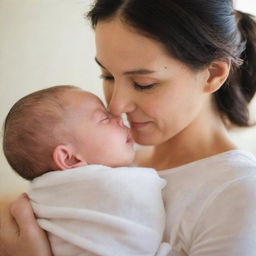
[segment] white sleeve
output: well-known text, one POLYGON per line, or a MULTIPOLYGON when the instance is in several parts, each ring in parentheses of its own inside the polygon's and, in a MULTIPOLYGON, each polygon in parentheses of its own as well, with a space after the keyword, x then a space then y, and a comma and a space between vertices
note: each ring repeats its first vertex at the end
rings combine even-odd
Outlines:
POLYGON ((234 181, 227 186, 210 199, 201 214, 194 228, 191 239, 191 246, 189 256, 252 256, 256 256, 256 176, 250 176, 234 181))

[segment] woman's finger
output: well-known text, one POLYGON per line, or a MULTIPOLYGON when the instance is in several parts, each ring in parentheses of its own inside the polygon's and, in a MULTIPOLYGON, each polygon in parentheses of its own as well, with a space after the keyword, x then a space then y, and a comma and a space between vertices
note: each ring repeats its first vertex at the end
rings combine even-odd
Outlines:
POLYGON ((17 229, 18 234, 24 236, 24 235, 28 235, 28 231, 30 233, 38 232, 39 227, 37 223, 30 203, 28 198, 24 192, 17 200, 15 200, 10 206, 10 212, 13 217, 14 221, 17 223, 18 231, 17 229))
POLYGON ((2 210, 1 208, 0 221, 0 256, 11 256, 8 251, 8 248, 11 248, 13 243, 16 243, 16 239, 18 238, 18 228, 17 224, 10 214, 9 209, 6 205, 2 210))
POLYGON ((30 204, 29 200, 26 195, 22 194, 18 199, 11 203, 9 210, 4 213, 1 217, 0 240, 0 256, 17 256, 15 255, 24 256, 50 256, 52 255, 49 243, 46 235, 44 231, 39 227, 37 223, 30 204))
POLYGON ((1 211, 0 218, 0 242, 1 240, 1 239, 6 238, 9 236, 11 236, 14 234, 18 234, 18 227, 16 222, 12 216, 10 214, 9 209, 6 205, 1 211))

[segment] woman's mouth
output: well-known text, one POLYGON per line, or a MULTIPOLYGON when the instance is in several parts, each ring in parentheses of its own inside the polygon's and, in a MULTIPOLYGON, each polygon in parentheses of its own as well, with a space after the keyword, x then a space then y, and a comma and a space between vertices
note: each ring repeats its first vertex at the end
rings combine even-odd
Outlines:
POLYGON ((151 122, 150 121, 148 122, 130 122, 131 128, 134 129, 141 129, 149 125, 151 122))

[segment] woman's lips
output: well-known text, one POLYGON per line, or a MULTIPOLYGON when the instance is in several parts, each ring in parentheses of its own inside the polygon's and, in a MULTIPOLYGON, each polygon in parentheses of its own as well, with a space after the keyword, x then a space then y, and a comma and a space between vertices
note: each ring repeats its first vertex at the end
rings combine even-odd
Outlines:
POLYGON ((151 123, 152 122, 130 122, 131 128, 136 129, 141 129, 145 127, 151 123))

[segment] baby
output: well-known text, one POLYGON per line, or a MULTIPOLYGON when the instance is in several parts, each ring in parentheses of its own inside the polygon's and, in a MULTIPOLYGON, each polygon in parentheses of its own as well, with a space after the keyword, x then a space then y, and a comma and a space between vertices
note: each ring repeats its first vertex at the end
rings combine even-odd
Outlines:
POLYGON ((161 243, 165 224, 165 213, 162 199, 161 190, 165 185, 165 181, 159 177, 155 170, 149 168, 123 167, 131 165, 134 160, 135 154, 130 130, 124 125, 121 118, 111 115, 106 109, 98 97, 75 86, 57 86, 35 92, 24 97, 15 104, 7 115, 4 127, 3 147, 6 158, 13 169, 21 176, 32 181, 28 193, 40 226, 47 231, 54 256, 85 256, 89 255, 116 256, 134 256, 167 255, 170 249, 167 244, 161 243))

